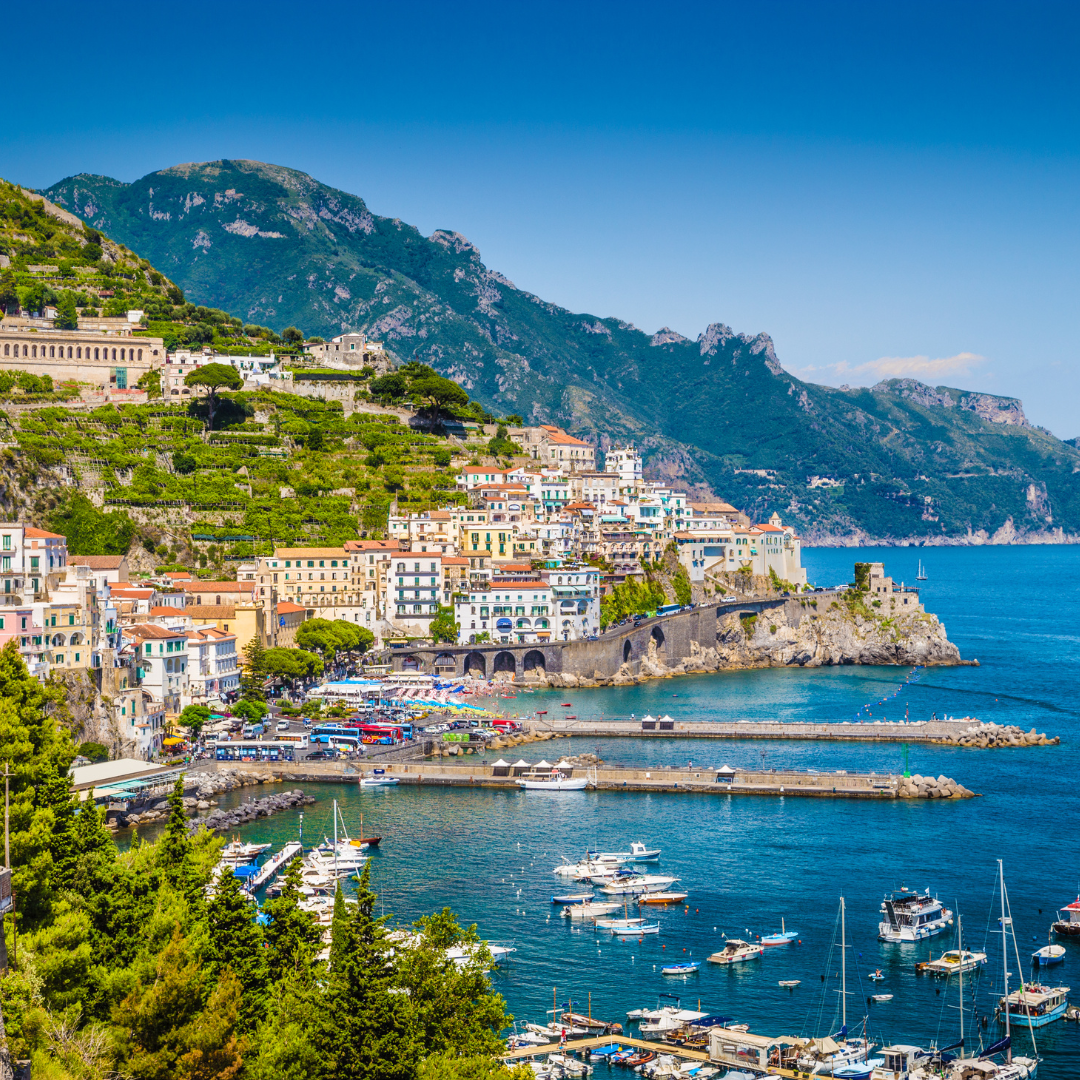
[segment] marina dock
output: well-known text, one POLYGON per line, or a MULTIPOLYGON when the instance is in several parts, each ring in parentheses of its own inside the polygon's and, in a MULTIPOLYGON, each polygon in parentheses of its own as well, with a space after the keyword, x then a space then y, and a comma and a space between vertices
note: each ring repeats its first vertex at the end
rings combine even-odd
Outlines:
POLYGON ((302 848, 299 842, 291 841, 259 868, 258 873, 251 878, 250 887, 252 891, 256 891, 268 882, 279 870, 290 862, 295 857, 302 854, 302 848))
POLYGON ((638 1048, 677 1056, 699 1062, 709 1062, 709 1054, 702 1051, 687 1049, 669 1044, 620 1035, 608 1035, 566 1041, 562 1044, 556 1043, 525 1047, 509 1051, 502 1056, 504 1061, 516 1061, 540 1055, 580 1050, 589 1050, 599 1047, 615 1045, 638 1048))

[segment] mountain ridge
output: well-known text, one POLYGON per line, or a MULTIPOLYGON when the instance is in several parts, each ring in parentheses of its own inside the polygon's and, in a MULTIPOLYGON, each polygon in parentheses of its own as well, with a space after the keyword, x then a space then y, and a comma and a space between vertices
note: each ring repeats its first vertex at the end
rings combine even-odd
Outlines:
POLYGON ((555 422, 605 448, 609 440, 634 440, 643 448, 649 472, 740 503, 761 520, 774 509, 819 542, 846 542, 853 537, 891 542, 966 543, 997 537, 1034 540, 1080 536, 1080 452, 1028 421, 1018 400, 900 379, 867 388, 840 389, 803 382, 782 367, 769 334, 738 333, 719 320, 691 339, 665 326, 650 334, 621 319, 574 312, 529 293, 483 263, 478 246, 453 229, 437 229, 428 238, 400 219, 374 215, 361 197, 329 187, 295 169, 243 160, 176 165, 128 184, 82 173, 46 189, 48 198, 143 254, 179 283, 191 298, 279 328, 291 323, 324 337, 355 329, 382 340, 400 360, 419 359, 456 380, 493 411, 520 414, 531 422, 555 422))

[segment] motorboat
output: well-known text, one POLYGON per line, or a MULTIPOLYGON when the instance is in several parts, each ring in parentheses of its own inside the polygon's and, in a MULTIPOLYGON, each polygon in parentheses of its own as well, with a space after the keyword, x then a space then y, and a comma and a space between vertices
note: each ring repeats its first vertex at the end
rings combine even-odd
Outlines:
POLYGON ((552 904, 576 904, 588 902, 593 899, 595 894, 591 892, 585 893, 577 893, 557 895, 552 897, 552 904))
POLYGON ((554 792, 580 791, 585 789, 589 782, 587 777, 569 778, 560 773, 554 773, 549 778, 531 779, 521 778, 516 781, 517 785, 525 790, 554 792))
POLYGON ((778 986, 791 989, 801 984, 801 980, 781 980, 778 982, 778 986))
POLYGON ((590 881, 593 875, 601 875, 610 873, 612 867, 593 861, 584 861, 577 863, 565 863, 555 868, 553 872, 557 875, 577 881, 590 881))
POLYGON ((686 900, 688 894, 684 892, 661 891, 639 895, 638 900, 638 904, 661 905, 679 903, 686 900))
POLYGON ((764 947, 759 944, 752 944, 740 939, 731 938, 726 941, 724 948, 708 957, 710 962, 726 965, 750 960, 761 957, 764 953, 764 947))
POLYGON ((635 862, 657 862, 661 854, 661 849, 649 849, 641 842, 632 842, 630 852, 612 852, 608 853, 588 852, 587 856, 593 860, 603 862, 610 861, 618 863, 635 862))
POLYGON ((666 976, 685 977, 697 974, 699 972, 701 965, 700 961, 689 961, 670 965, 666 965, 661 968, 661 974, 666 976))
POLYGON ((394 786, 400 784, 400 779, 396 777, 391 777, 383 775, 362 776, 359 781, 359 786, 369 788, 394 786))
POLYGON ((873 1043, 863 1038, 853 1038, 838 1043, 833 1037, 811 1039, 797 1059, 797 1068, 811 1073, 851 1080, 870 1080, 874 1070, 885 1064, 882 1057, 870 1057, 870 1051, 873 1047, 873 1043))
POLYGON ((237 839, 225 845, 220 855, 222 863, 237 864, 253 862, 259 856, 272 847, 271 843, 259 844, 242 842, 237 839))
POLYGON ((655 1034, 670 1033, 698 1020, 704 1019, 708 1014, 691 1010, 664 1008, 660 1015, 652 1019, 643 1019, 639 1025, 639 1029, 642 1034, 655 1034))
POLYGON ((1064 962, 1066 954, 1064 946, 1057 944, 1049 944, 1033 952, 1032 957, 1034 963, 1038 966, 1052 966, 1064 962))
POLYGON ((1019 989, 1000 999, 997 1008, 999 1021, 1005 1023, 1006 1002, 1010 1025, 1033 1028, 1045 1026, 1063 1017, 1068 1007, 1068 995, 1070 988, 1066 986, 1051 987, 1033 983, 1024 985, 1019 989))
POLYGON ((798 931, 786 931, 786 925, 782 917, 782 928, 780 932, 761 936, 759 940, 762 945, 768 947, 773 947, 787 945, 798 938, 798 931))
POLYGON ((605 916, 617 911, 621 904, 614 902, 586 902, 578 904, 567 905, 562 908, 561 915, 566 918, 577 919, 591 919, 601 916, 605 916))
POLYGON ((948 977, 954 973, 973 971, 987 964, 987 954, 980 952, 974 952, 966 950, 951 949, 946 951, 937 959, 916 963, 915 968, 916 972, 948 977))
POLYGON ((609 896, 635 895, 656 892, 663 892, 669 890, 670 886, 676 883, 679 879, 674 877, 658 875, 629 875, 616 877, 605 883, 603 879, 593 878, 593 883, 600 885, 600 891, 609 896))
POLYGON ((1080 895, 1077 900, 1058 910, 1059 919, 1052 924, 1052 930, 1059 936, 1080 936, 1080 895))
POLYGON ((903 888, 883 900, 880 910, 885 917, 879 924, 879 940, 894 943, 910 943, 939 934, 953 924, 953 912, 943 906, 941 902, 931 896, 929 889, 923 894, 903 888))

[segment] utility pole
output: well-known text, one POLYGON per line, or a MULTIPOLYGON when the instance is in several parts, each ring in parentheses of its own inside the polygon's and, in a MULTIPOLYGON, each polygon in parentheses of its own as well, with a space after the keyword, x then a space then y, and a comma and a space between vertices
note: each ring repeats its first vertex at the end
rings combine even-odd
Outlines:
MULTIPOLYGON (((0 898, 0 904, 4 905, 0 913, 0 970, 6 973, 8 969, 8 960, 4 919, 6 915, 6 909, 13 906, 10 900, 11 871, 10 866, 9 817, 9 786, 10 768, 9 763, 5 762, 4 779, 5 783, 4 826, 4 863, 3 874, 6 880, 6 886, 4 890, 8 895, 0 898)), ((14 912, 13 915, 13 929, 12 958, 14 961, 14 912)))

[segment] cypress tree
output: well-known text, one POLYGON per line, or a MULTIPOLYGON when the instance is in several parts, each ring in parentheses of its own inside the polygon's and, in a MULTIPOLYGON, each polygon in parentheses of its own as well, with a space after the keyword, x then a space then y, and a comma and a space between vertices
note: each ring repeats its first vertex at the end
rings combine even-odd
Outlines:
POLYGON ((52 866, 50 876, 50 886, 53 891, 70 889, 74 882, 77 854, 75 835, 76 808, 71 787, 71 780, 65 768, 62 774, 53 761, 37 790, 37 804, 52 813, 52 822, 49 843, 52 866))
POLYGON ((173 788, 168 797, 170 815, 165 833, 158 845, 157 856, 157 865, 166 880, 175 885, 185 876, 186 865, 190 860, 192 847, 189 833, 187 829, 187 816, 183 804, 183 777, 177 777, 173 788))
POLYGON ((239 880, 229 867, 225 867, 216 881, 213 899, 208 906, 209 943, 208 958, 212 973, 219 978, 230 969, 239 982, 243 995, 239 1018, 240 1031, 252 1031, 263 1009, 267 985, 267 969, 262 928, 255 922, 252 902, 242 893, 239 880))
POLYGON ((420 1049, 409 1021, 407 1003, 403 994, 391 993, 393 972, 382 922, 374 916, 375 893, 370 889, 370 864, 366 864, 362 873, 355 906, 348 921, 348 936, 340 967, 332 974, 326 1018, 330 1058, 326 1074, 337 1080, 411 1080, 415 1075, 420 1049))

